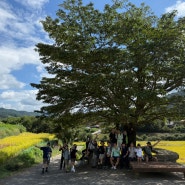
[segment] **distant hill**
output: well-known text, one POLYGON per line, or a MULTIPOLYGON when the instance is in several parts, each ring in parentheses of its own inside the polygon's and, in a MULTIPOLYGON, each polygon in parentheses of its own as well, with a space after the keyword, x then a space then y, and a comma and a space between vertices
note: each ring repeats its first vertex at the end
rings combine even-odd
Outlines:
POLYGON ((21 111, 17 111, 13 109, 10 109, 0 108, 0 118, 14 117, 29 116, 34 116, 39 115, 37 113, 33 112, 21 111))

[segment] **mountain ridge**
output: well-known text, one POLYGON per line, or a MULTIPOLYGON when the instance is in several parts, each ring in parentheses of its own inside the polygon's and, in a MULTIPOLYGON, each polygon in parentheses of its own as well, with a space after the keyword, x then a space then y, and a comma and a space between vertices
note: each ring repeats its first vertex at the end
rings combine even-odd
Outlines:
POLYGON ((0 118, 15 117, 30 116, 37 116, 38 114, 34 112, 23 111, 19 111, 12 109, 0 108, 0 118))

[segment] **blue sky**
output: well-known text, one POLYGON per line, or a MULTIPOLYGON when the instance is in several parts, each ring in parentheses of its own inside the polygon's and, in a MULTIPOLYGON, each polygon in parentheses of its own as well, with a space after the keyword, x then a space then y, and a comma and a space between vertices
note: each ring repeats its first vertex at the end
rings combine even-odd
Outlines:
MULTIPOLYGON (((42 105, 42 103, 36 100, 36 96, 37 90, 31 87, 29 83, 39 83, 42 77, 47 75, 41 62, 40 63, 38 53, 34 51, 35 45, 39 42, 51 43, 46 33, 43 29, 40 20, 43 20, 47 15, 54 17, 59 4, 63 2, 62 0, 0 0, 0 71, 0 107, 20 110, 31 111, 38 110, 42 105)), ((158 16, 164 13, 175 9, 178 10, 178 17, 185 16, 185 0, 131 0, 129 1, 139 6, 143 2, 151 7, 152 11, 158 16)), ((93 2, 96 8, 102 9, 105 4, 110 4, 112 0, 82 0, 85 3, 93 2)))

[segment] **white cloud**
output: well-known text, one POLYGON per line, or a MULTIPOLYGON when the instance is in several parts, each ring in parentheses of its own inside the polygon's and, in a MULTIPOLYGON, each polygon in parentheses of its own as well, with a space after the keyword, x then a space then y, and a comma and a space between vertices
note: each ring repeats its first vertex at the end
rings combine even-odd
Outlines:
POLYGON ((1 62, 0 60, 1 65, 0 72, 1 79, 0 84, 0 89, 10 89, 14 88, 19 89, 17 88, 22 88, 26 85, 24 83, 17 81, 15 77, 11 75, 11 73, 12 71, 21 69, 25 64, 30 64, 41 65, 39 59, 38 53, 35 52, 33 47, 23 48, 17 48, 13 46, 1 46, 0 49, 0 56, 1 62))
POLYGON ((22 110, 31 111, 31 112, 35 110, 39 110, 41 106, 45 105, 41 102, 37 101, 35 97, 36 97, 37 90, 24 90, 22 91, 5 91, 0 94, 0 107, 11 109, 22 110))
POLYGON ((50 1, 48 0, 14 0, 17 2, 23 5, 27 8, 30 8, 39 9, 45 4, 50 1))
POLYGON ((177 12, 177 17, 181 17, 185 16, 185 1, 183 1, 179 0, 175 2, 177 3, 171 6, 166 8, 165 11, 166 12, 172 12, 173 10, 177 10, 178 14, 177 12))
MULTIPOLYGON (((46 33, 43 31, 42 24, 39 22, 45 18, 44 14, 42 11, 38 12, 32 11, 27 11, 24 9, 19 8, 15 9, 9 5, 10 4, 4 2, 0 2, 0 31, 1 35, 4 34, 4 39, 5 43, 13 42, 18 44, 25 45, 35 45, 35 43, 41 42, 41 37, 46 38, 47 38, 46 33), (16 41, 20 40, 19 41, 19 42, 16 41)), ((0 42, 3 43, 4 45, 4 42, 0 42)), ((3 38, 0 38, 2 40, 3 38)))
POLYGON ((36 100, 36 96, 37 90, 25 90, 29 85, 20 81, 14 76, 12 75, 12 71, 16 70, 20 70, 27 64, 34 64, 40 71, 38 69, 39 74, 34 74, 37 75, 39 80, 45 72, 43 69, 43 64, 40 62, 38 53, 34 51, 35 45, 39 42, 48 42, 49 40, 41 25, 40 20, 43 20, 45 17, 44 12, 42 8, 49 0, 13 0, 18 4, 14 7, 9 1, 5 0, 0 0, 0 66, 0 74, 1 78, 0 83, 0 107, 13 109, 30 111, 37 110, 44 104, 36 100))
POLYGON ((16 89, 20 89, 24 87, 25 85, 25 84, 16 80, 16 78, 9 74, 3 74, 2 76, 1 74, 0 89, 8 89, 12 88, 11 89, 15 88, 16 89))

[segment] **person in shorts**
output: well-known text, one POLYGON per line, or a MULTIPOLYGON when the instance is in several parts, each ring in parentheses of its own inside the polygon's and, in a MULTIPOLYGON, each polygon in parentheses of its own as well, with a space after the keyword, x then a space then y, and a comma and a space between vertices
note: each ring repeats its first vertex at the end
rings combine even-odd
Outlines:
POLYGON ((138 142, 136 149, 135 149, 137 160, 138 163, 142 162, 143 152, 140 144, 138 142))
POLYGON ((100 144, 100 146, 98 146, 98 156, 99 160, 98 165, 101 169, 102 168, 105 157, 105 148, 104 141, 101 141, 100 144))
POLYGON ((112 166, 112 169, 117 169, 118 163, 119 165, 120 157, 120 149, 117 145, 117 143, 114 143, 113 147, 112 148, 110 161, 112 166))
POLYGON ((42 174, 44 174, 44 172, 48 172, 49 162, 50 164, 50 159, 52 152, 52 150, 50 146, 50 144, 48 141, 47 146, 42 146, 44 147, 35 146, 38 148, 43 151, 43 161, 42 170, 42 174))
POLYGON ((152 146, 151 142, 147 142, 146 144, 148 144, 144 147, 142 148, 144 149, 142 149, 144 153, 144 158, 146 161, 146 162, 154 160, 155 161, 157 161, 157 158, 156 157, 152 155, 152 151, 153 153, 157 153, 154 149, 153 151, 153 147, 159 143, 160 141, 161 140, 158 141, 154 144, 152 146))
POLYGON ((75 164, 76 158, 76 154, 78 150, 77 151, 77 146, 75 143, 70 150, 71 166, 71 172, 75 172, 75 164))

